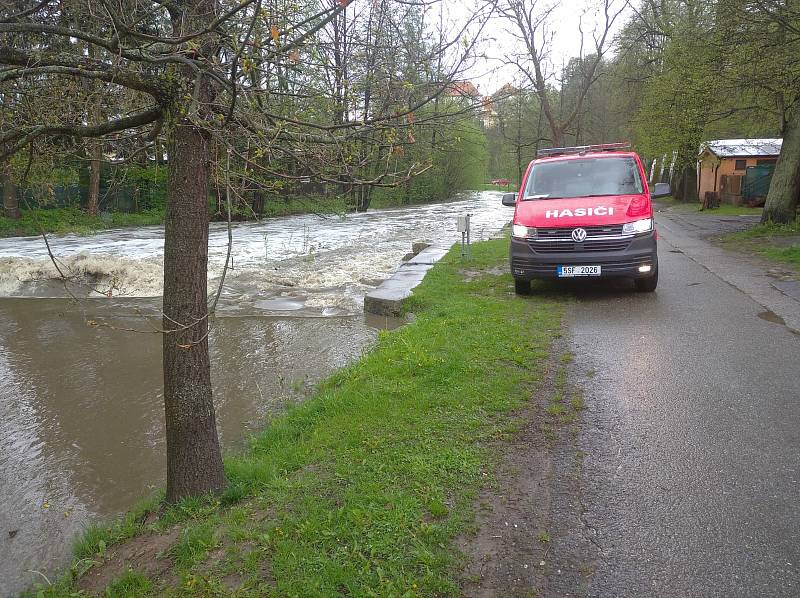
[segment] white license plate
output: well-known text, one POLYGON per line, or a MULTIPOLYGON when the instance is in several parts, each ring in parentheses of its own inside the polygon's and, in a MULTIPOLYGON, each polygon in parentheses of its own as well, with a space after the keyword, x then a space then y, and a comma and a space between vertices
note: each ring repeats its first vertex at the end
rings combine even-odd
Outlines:
POLYGON ((578 266, 557 266, 557 276, 560 277, 595 276, 601 276, 601 265, 580 265, 578 266))

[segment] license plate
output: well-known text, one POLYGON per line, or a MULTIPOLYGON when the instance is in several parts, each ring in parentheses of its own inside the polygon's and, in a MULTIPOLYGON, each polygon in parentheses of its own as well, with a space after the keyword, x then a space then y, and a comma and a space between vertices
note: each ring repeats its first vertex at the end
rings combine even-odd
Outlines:
POLYGON ((595 276, 601 276, 601 265, 580 265, 578 266, 557 266, 557 276, 560 277, 595 276))

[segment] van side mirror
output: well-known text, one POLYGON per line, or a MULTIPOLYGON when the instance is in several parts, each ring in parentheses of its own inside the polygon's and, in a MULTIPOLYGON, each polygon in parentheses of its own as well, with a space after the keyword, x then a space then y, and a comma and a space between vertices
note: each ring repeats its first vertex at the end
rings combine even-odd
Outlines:
POLYGON ((516 205, 517 197, 517 193, 505 193, 502 197, 502 205, 510 207, 514 207, 516 205))
POLYGON ((656 183, 650 191, 651 198, 656 198, 669 196, 671 193, 671 188, 669 183, 656 183))

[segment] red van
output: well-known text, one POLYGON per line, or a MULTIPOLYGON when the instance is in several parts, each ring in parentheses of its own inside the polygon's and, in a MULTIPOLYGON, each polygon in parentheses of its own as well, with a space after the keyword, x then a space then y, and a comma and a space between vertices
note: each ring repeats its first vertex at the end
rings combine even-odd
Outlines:
POLYGON ((527 294, 530 290, 530 281, 535 278, 626 277, 633 279, 637 290, 650 293, 656 289, 658 277, 657 236, 654 224, 651 198, 669 195, 670 189, 667 183, 657 183, 651 193, 641 160, 627 143, 608 144, 540 150, 528 167, 522 180, 519 193, 504 193, 502 204, 515 207, 510 248, 510 264, 517 294, 527 294))

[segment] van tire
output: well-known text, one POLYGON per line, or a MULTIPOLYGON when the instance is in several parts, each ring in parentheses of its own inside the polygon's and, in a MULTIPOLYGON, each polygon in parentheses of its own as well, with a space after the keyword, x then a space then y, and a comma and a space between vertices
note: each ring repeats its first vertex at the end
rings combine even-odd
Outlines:
POLYGON ((529 295, 531 290, 531 285, 529 280, 515 278, 514 281, 515 289, 515 293, 519 295, 529 295))
POLYGON ((653 292, 656 290, 658 282, 658 268, 656 268, 655 272, 652 276, 645 278, 639 278, 634 281, 637 292, 653 292))

